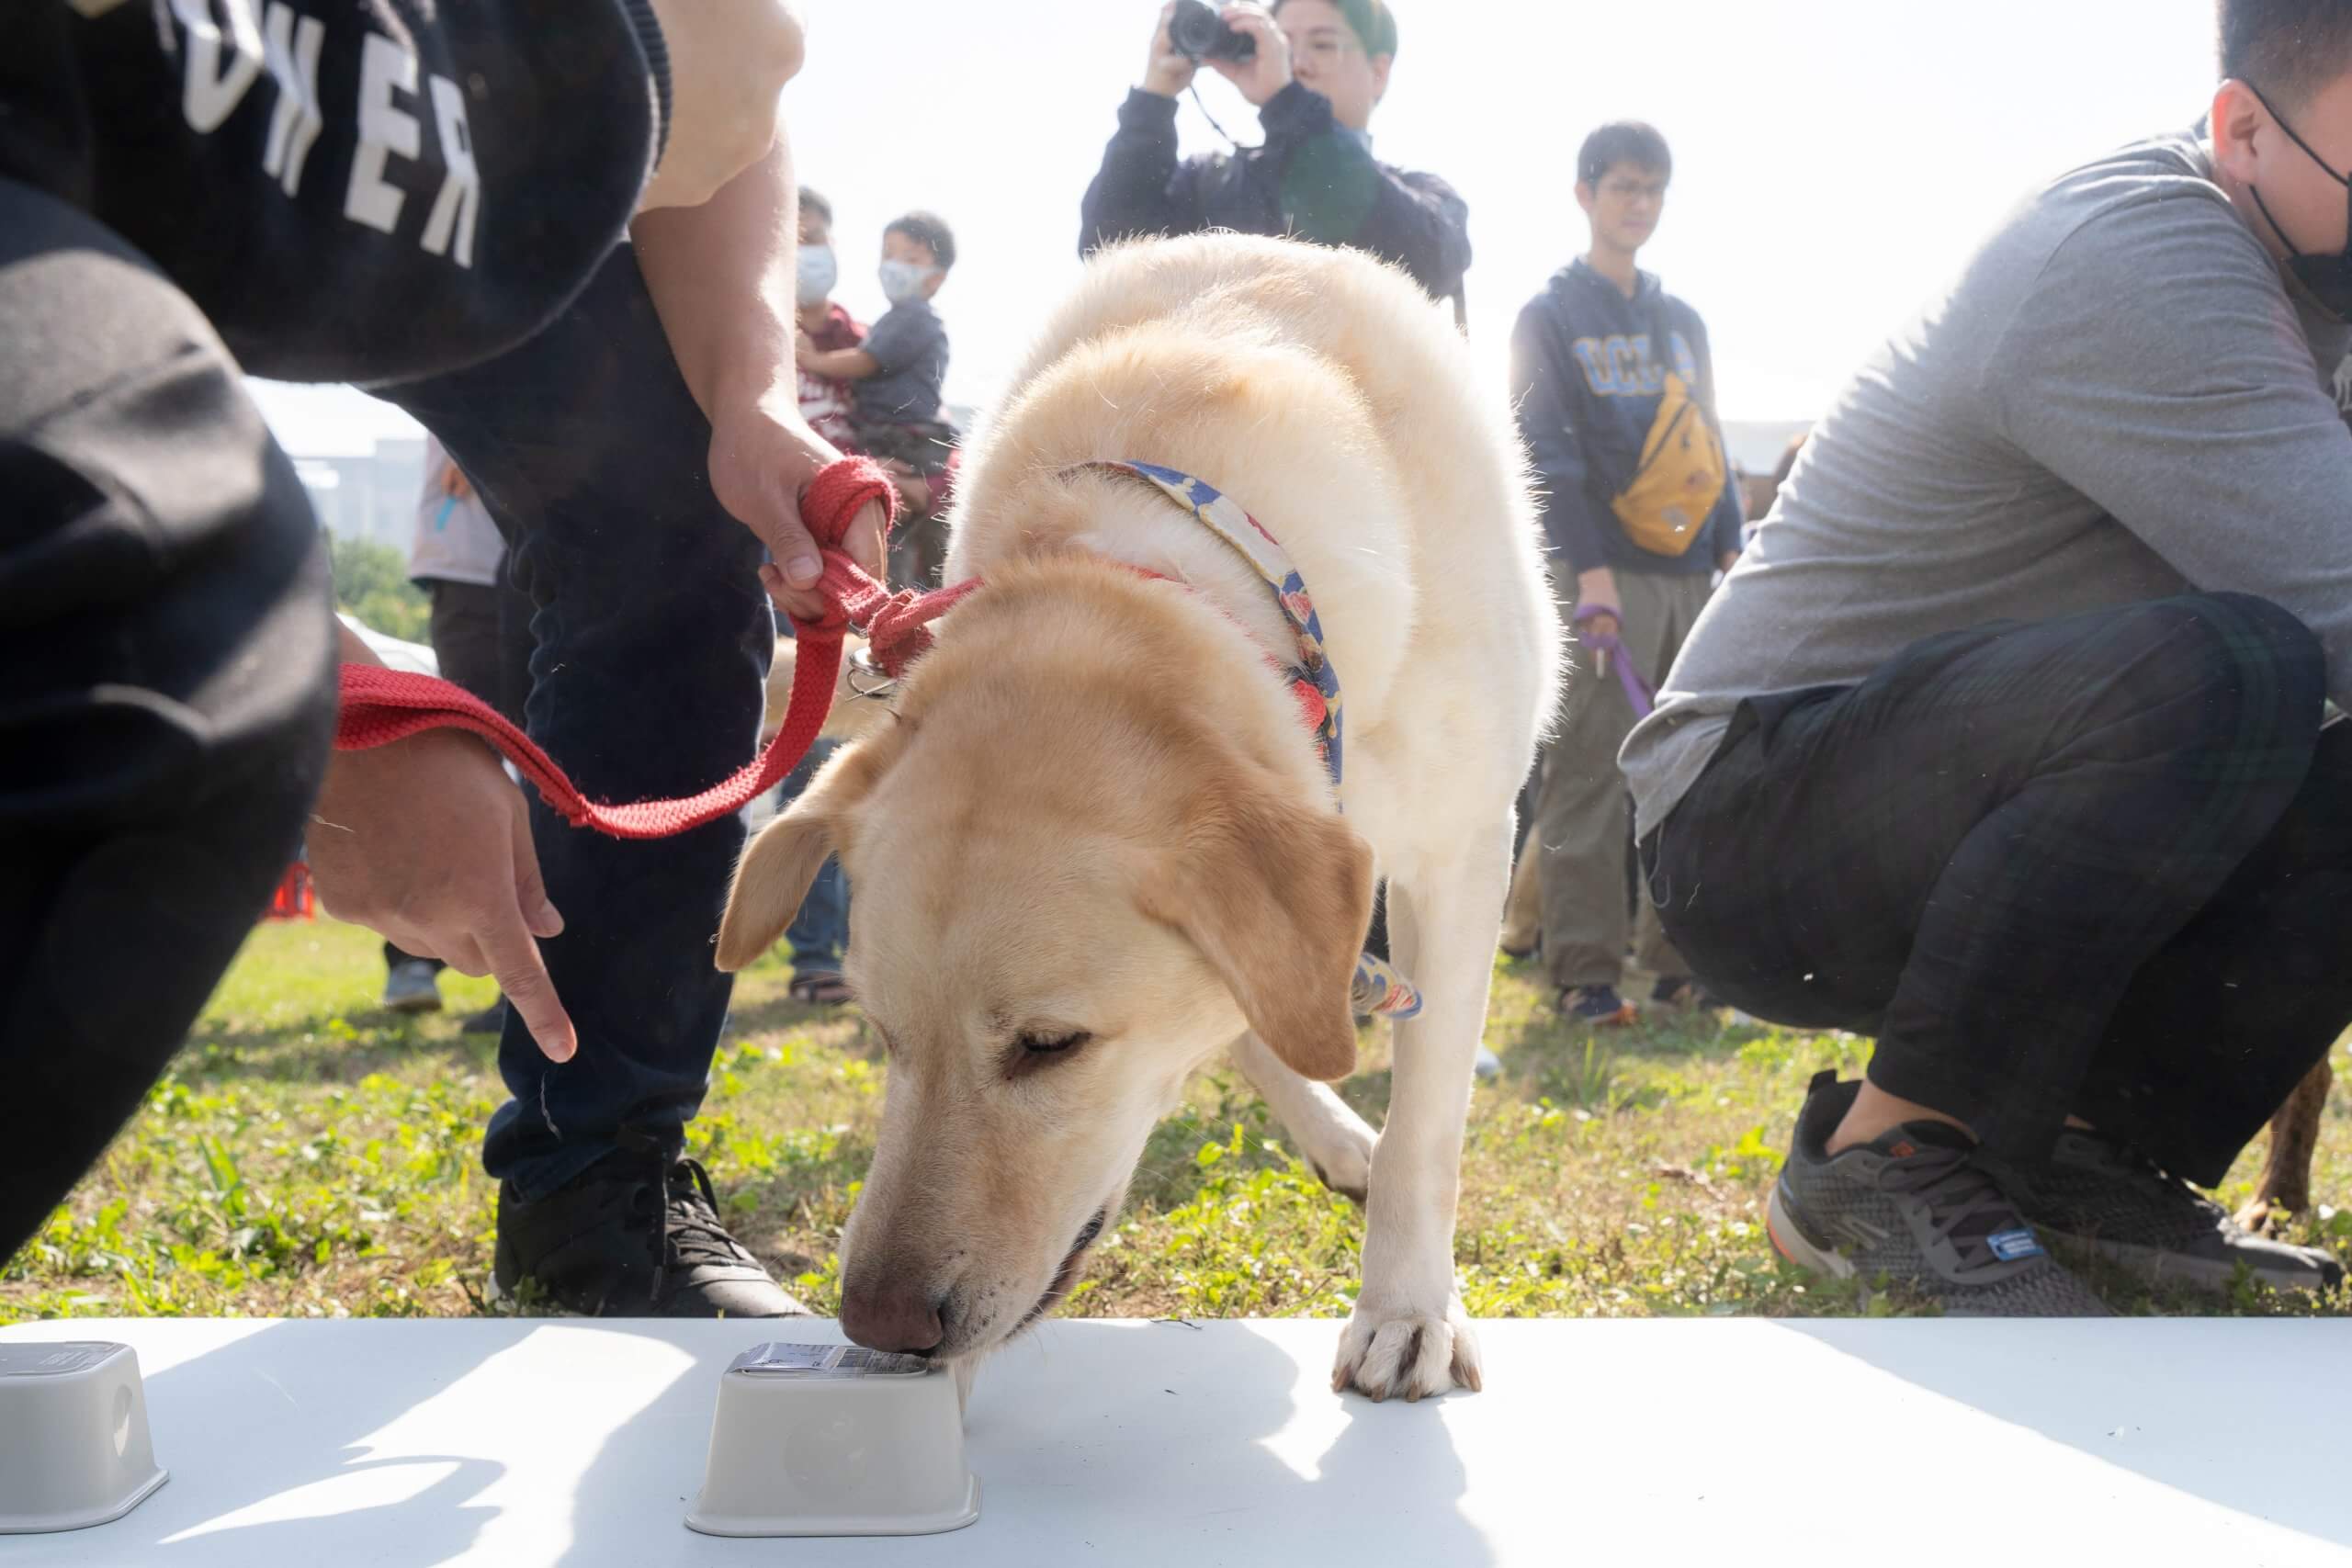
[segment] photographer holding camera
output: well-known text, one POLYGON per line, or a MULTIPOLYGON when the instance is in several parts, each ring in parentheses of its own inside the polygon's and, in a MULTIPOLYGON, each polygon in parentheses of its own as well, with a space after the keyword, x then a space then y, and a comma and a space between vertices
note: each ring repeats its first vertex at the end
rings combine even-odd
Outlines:
POLYGON ((1363 249, 1403 266, 1436 299, 1453 298, 1461 314, 1464 276, 1471 259, 1464 202, 1443 179, 1377 162, 1372 155, 1369 118, 1386 89, 1397 42, 1396 22, 1384 0, 1272 0, 1272 7, 1235 3, 1215 12, 1198 0, 1175 0, 1161 10, 1142 85, 1130 92, 1082 208, 1081 254, 1121 237, 1223 229, 1363 249), (1204 62, 1230 81, 1261 113, 1262 145, 1178 161, 1175 101, 1204 62))

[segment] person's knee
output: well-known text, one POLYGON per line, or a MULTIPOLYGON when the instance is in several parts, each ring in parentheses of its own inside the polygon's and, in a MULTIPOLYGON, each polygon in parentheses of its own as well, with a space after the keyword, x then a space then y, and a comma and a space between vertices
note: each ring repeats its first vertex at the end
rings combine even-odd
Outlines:
POLYGON ((2324 694, 2325 654, 2318 635, 2293 613, 2268 599, 2247 593, 2217 592, 2193 596, 2188 602, 2223 613, 2211 615, 2216 635, 2231 645, 2230 660, 2239 670, 2266 668, 2278 671, 2323 698, 2324 694))
POLYGON ((2158 683, 2155 694, 2188 724, 2219 742, 2239 747, 2309 744, 2315 739, 2324 713, 2326 669, 2324 650, 2317 636, 2294 615, 2269 600, 2241 592, 2188 594, 2143 606, 2136 660, 2145 661, 2158 683))

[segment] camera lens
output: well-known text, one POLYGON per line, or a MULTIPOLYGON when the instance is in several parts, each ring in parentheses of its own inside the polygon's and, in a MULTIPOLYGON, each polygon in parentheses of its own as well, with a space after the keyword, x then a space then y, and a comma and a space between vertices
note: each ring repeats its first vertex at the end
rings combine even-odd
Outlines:
POLYGON ((1168 28, 1170 44, 1179 51, 1198 58, 1212 55, 1225 29, 1217 15, 1197 0, 1184 0, 1177 5, 1169 20, 1168 28))

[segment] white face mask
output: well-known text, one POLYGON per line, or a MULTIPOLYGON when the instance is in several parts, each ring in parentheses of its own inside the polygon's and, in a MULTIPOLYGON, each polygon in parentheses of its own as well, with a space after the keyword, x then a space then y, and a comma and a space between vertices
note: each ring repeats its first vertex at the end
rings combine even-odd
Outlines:
POLYGON ((828 245, 800 247, 797 254, 797 302, 803 306, 812 306, 827 300, 838 279, 838 265, 832 249, 828 245))
POLYGON ((895 306, 921 297, 923 285, 940 270, 889 258, 879 265, 878 276, 885 298, 895 306))

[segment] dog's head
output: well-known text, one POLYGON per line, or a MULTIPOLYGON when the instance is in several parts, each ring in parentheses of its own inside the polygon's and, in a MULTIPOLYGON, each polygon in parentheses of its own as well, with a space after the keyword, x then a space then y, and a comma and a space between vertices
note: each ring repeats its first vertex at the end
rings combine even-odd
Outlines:
POLYGON ((1091 1243, 1117 1212, 1148 1135, 1194 1067, 1248 1027, 1302 1075, 1333 1080, 1351 1070, 1356 1051, 1348 986, 1373 897, 1371 852, 1322 801, 1192 717, 1198 710, 1148 659, 1070 671, 1047 628, 1002 640, 960 634, 905 686, 894 724, 839 754, 744 854, 718 942, 720 968, 740 969, 774 943, 828 852, 840 854, 854 895, 848 976, 891 1061, 877 1150, 843 1244, 843 1326, 862 1344, 952 1357, 978 1354, 1015 1334, 1069 1291, 1091 1243))

